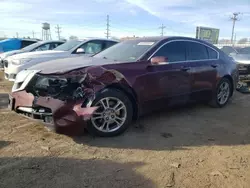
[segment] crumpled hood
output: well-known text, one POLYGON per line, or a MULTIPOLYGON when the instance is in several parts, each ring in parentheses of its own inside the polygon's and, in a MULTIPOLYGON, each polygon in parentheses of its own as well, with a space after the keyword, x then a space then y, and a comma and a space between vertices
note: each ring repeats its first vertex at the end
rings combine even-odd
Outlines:
POLYGON ((234 55, 230 55, 235 61, 241 63, 246 64, 250 64, 250 54, 232 54, 234 55))
POLYGON ((58 73, 58 74, 67 72, 75 69, 82 68, 89 66, 99 66, 108 64, 112 64, 117 63, 116 61, 98 58, 83 56, 79 56, 81 57, 72 57, 63 59, 53 60, 41 63, 40 63, 29 68, 27 69, 30 70, 40 70, 40 73, 45 74, 51 74, 58 73))
POLYGON ((14 55, 12 57, 13 59, 17 59, 32 58, 46 57, 57 56, 61 57, 62 56, 68 56, 69 54, 69 52, 61 51, 47 50, 45 51, 30 52, 14 55))

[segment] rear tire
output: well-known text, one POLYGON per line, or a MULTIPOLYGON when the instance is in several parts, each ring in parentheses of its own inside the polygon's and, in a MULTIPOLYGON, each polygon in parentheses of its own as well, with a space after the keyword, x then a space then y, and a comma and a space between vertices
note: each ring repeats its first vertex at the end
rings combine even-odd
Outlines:
POLYGON ((210 106, 217 108, 221 108, 225 106, 228 102, 232 95, 232 86, 233 88, 231 81, 227 78, 222 78, 216 88, 216 90, 211 101, 209 102, 210 106))
POLYGON ((122 134, 129 126, 132 120, 133 114, 133 110, 132 103, 129 99, 124 93, 119 90, 115 89, 111 89, 107 88, 108 89, 105 89, 99 93, 97 95, 91 106, 99 106, 99 107, 96 112, 92 115, 91 119, 88 121, 87 125, 87 129, 89 133, 95 136, 108 137, 116 136, 122 134))

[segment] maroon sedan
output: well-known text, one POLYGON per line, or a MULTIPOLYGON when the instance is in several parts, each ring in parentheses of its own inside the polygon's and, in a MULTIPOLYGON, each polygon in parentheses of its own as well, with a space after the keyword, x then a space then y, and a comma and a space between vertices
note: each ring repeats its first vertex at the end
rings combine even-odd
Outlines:
POLYGON ((189 101, 206 101, 211 105, 215 107, 221 107, 225 106, 233 94, 238 78, 238 73, 236 63, 223 52, 214 46, 206 42, 192 38, 180 37, 146 37, 133 40, 130 40, 119 43, 91 57, 77 57, 50 61, 33 67, 27 70, 22 71, 18 74, 11 93, 9 105, 11 109, 18 113, 28 116, 32 118, 41 120, 47 125, 52 125, 56 132, 70 134, 81 133, 82 128, 86 128, 89 132, 99 136, 115 136, 125 131, 134 119, 143 114, 175 104, 187 103, 189 101))

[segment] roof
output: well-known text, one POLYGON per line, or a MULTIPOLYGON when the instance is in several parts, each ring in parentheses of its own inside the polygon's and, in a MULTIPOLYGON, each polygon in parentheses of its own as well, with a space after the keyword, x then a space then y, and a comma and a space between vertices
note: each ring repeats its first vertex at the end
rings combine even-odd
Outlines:
POLYGON ((191 40, 200 42, 205 43, 209 45, 213 45, 212 44, 207 42, 203 40, 190 37, 176 36, 154 36, 150 37, 144 37, 132 39, 126 40, 123 41, 136 41, 138 42, 145 41, 149 42, 147 41, 158 42, 166 39, 175 40, 191 40))
POLYGON ((47 40, 43 41, 37 41, 42 44, 42 43, 46 43, 57 42, 64 42, 62 43, 66 42, 62 40, 47 40))
POLYGON ((110 41, 119 42, 119 40, 111 39, 104 38, 92 37, 86 37, 82 39, 79 39, 79 41, 86 40, 103 40, 110 41))

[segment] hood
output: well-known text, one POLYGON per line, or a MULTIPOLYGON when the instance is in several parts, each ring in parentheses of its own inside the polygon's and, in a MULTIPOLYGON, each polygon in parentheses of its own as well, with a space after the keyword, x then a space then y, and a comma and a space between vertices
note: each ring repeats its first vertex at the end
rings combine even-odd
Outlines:
POLYGON ((230 55, 236 62, 246 64, 250 64, 250 54, 234 54, 230 55))
POLYGON ((46 51, 40 51, 34 52, 30 52, 14 55, 11 57, 14 59, 32 58, 41 57, 45 57, 58 56, 62 56, 67 55, 70 53, 66 51, 60 51, 48 50, 46 51))
POLYGON ((84 56, 79 56, 81 57, 72 57, 63 59, 53 60, 41 63, 40 63, 29 68, 29 70, 38 70, 43 74, 64 73, 75 69, 82 68, 89 66, 99 66, 108 64, 112 64, 117 63, 116 61, 104 59, 97 58, 84 56))
POLYGON ((14 50, 12 51, 11 51, 0 54, 0 58, 4 59, 4 58, 14 55, 26 52, 22 50, 14 50))

